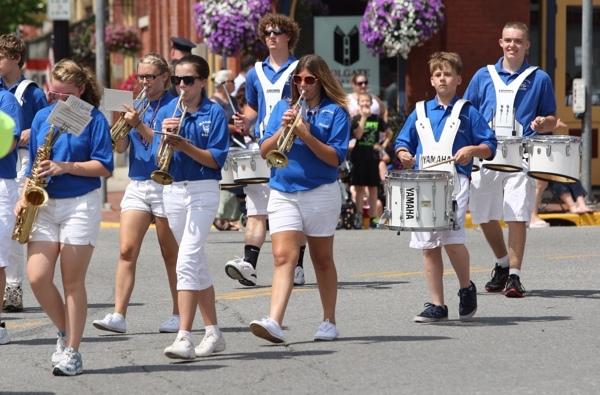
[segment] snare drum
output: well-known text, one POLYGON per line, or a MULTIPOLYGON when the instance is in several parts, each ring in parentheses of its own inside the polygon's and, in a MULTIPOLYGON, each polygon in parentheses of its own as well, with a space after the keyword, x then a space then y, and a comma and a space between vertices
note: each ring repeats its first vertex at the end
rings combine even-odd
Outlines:
POLYGON ((582 153, 581 140, 579 137, 560 135, 553 136, 540 136, 528 138, 527 149, 529 156, 529 168, 528 175, 534 178, 542 180, 563 183, 574 183, 580 178, 581 170, 581 159, 582 153))
POLYGON ((385 216, 387 220, 387 228, 395 230, 427 231, 455 229, 455 209, 453 204, 452 195, 454 181, 451 172, 440 171, 404 170, 402 171, 392 171, 386 176, 385 185, 387 203, 385 216))
POLYGON ((269 168, 266 160, 262 158, 258 148, 240 150, 232 154, 232 162, 233 178, 236 183, 243 184, 259 184, 268 182, 270 178, 270 168, 269 168))
POLYGON ((231 147, 229 151, 228 155, 224 164, 221 170, 221 179, 219 183, 221 189, 226 190, 232 189, 239 186, 244 186, 244 184, 236 183, 233 176, 233 165, 232 156, 233 154, 242 150, 242 148, 231 147))
POLYGON ((497 148, 495 157, 490 161, 483 161, 483 168, 503 172, 518 172, 523 170, 523 162, 524 152, 523 142, 520 137, 509 137, 497 136, 497 148))

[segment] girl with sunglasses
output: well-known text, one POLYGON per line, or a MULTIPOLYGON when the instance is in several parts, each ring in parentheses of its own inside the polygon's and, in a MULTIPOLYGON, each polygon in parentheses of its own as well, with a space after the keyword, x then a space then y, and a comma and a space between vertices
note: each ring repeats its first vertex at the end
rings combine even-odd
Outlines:
MULTIPOLYGON (((334 340, 338 335, 335 317, 335 310, 337 295, 337 275, 333 257, 333 245, 334 235, 341 207, 341 197, 337 181, 337 168, 346 156, 350 132, 349 116, 346 107, 346 94, 322 58, 316 55, 308 55, 301 58, 294 72, 291 103, 296 103, 302 91, 305 109, 301 113, 302 120, 294 130, 295 138, 293 146, 287 154, 289 164, 281 168, 273 168, 269 184, 271 191, 268 206, 268 212, 274 262, 271 305, 268 317, 250 322, 250 328, 253 334, 274 343, 281 343, 285 341, 282 329, 283 318, 293 285, 294 270, 302 240, 306 237, 317 280, 323 308, 322 320, 313 340, 334 340)), ((263 157, 272 150, 277 149, 277 142, 281 134, 288 129, 299 113, 287 100, 281 100, 274 108, 260 147, 263 157)))
MULTIPOLYGON (((360 72, 353 75, 351 79, 352 88, 352 92, 347 95, 349 114, 353 117, 360 114, 359 95, 369 93, 369 82, 366 74, 360 72)), ((384 103, 376 95, 372 95, 371 114, 379 115, 387 122, 387 111, 384 103)))
POLYGON ((92 321, 95 328, 121 334, 126 332, 126 316, 128 304, 134 287, 137 261, 143 240, 150 225, 154 220, 158 239, 165 265, 173 304, 172 315, 158 326, 159 332, 176 332, 179 328, 179 315, 177 303, 176 277, 177 243, 169 227, 163 204, 163 186, 152 181, 149 176, 156 166, 156 146, 152 145, 154 129, 158 110, 166 105, 175 98, 167 90, 169 82, 169 66, 165 59, 153 52, 144 56, 137 65, 137 78, 141 88, 146 90, 146 98, 140 103, 136 103, 137 108, 125 107, 124 118, 131 130, 124 138, 116 142, 115 150, 120 153, 125 152, 129 147, 129 176, 130 180, 120 204, 121 208, 119 237, 120 243, 120 252, 115 277, 115 301, 114 312, 108 314, 102 319, 92 321))
MULTIPOLYGON (((224 111, 219 105, 209 100, 205 90, 209 73, 208 63, 200 56, 188 55, 177 61, 171 81, 183 96, 181 106, 177 109, 179 100, 175 99, 158 111, 156 128, 162 130, 164 141, 174 149, 169 171, 174 183, 163 187, 163 200, 169 225, 179 246, 177 261, 177 287, 180 316, 180 325, 175 341, 163 351, 168 358, 189 360, 225 350, 225 340, 218 327, 213 282, 209 273, 205 245, 219 202, 219 188, 218 181, 221 177, 221 168, 224 164, 229 146, 229 135, 224 111), (195 349, 191 337, 191 332, 197 305, 205 325, 205 336, 195 349)), ((160 139, 155 135, 155 142, 160 139)))
MULTIPOLYGON (((81 374, 83 369, 79 348, 83 333, 87 312, 87 297, 85 285, 86 272, 92 256, 100 227, 101 211, 100 177, 109 177, 113 170, 113 157, 108 122, 98 108, 100 98, 96 81, 91 72, 71 60, 64 59, 55 64, 51 74, 50 85, 56 97, 66 98, 72 95, 92 105, 91 120, 79 135, 67 131, 59 134, 52 148, 50 158, 40 162, 37 176, 44 178, 48 181, 46 189, 49 199, 39 210, 28 245, 27 275, 36 298, 58 330, 57 350, 52 356, 53 374, 70 376, 81 374), (64 295, 64 300, 53 281, 56 265, 59 255, 64 295)), ((52 105, 39 111, 32 122, 30 140, 30 155, 32 159, 26 171, 26 176, 31 177, 33 160, 39 147, 43 144, 47 134, 52 130, 47 118, 56 105, 52 105)), ((22 196, 15 208, 15 214, 26 204, 22 196)))

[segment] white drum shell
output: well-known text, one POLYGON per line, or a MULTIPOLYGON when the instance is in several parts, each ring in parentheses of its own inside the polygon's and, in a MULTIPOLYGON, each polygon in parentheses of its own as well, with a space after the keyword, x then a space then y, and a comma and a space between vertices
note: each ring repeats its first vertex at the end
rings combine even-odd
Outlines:
POLYGON ((431 171, 409 170, 407 171, 392 172, 386 177, 385 184, 387 196, 387 207, 389 218, 387 225, 388 229, 397 230, 426 231, 454 229, 454 210, 451 193, 453 189, 451 173, 442 171, 431 171))
POLYGON ((540 136, 530 138, 527 143, 527 149, 529 157, 529 168, 528 175, 535 178, 548 181, 567 183, 573 183, 580 179, 581 173, 581 138, 572 136, 540 136))
POLYGON ((221 189, 231 189, 239 186, 243 186, 243 184, 235 183, 233 175, 233 168, 232 155, 237 152, 242 151, 242 148, 236 148, 232 147, 229 151, 225 162, 221 170, 221 179, 219 183, 221 189))
POLYGON ((270 178, 270 169, 266 160, 261 157, 259 149, 255 148, 255 149, 242 150, 233 154, 232 155, 232 162, 233 178, 236 183, 245 184, 256 184, 268 182, 270 178))
POLYGON ((482 162, 484 168, 504 172, 515 172, 522 171, 523 167, 523 159, 524 155, 523 142, 520 137, 507 137, 497 136, 497 148, 495 157, 491 161, 486 160, 482 162))

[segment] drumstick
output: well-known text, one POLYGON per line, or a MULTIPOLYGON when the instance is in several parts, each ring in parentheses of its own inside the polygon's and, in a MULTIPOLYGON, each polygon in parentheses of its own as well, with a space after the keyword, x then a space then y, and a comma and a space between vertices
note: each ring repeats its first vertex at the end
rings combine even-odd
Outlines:
POLYGON ((440 165, 444 164, 449 163, 455 160, 455 158, 452 158, 445 160, 431 164, 422 168, 422 170, 423 170, 434 167, 440 165))

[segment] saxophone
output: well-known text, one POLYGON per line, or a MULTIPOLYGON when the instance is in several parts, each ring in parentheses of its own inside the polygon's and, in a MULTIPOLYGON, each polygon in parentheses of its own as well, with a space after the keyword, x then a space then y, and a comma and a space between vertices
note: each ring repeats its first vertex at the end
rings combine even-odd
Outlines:
POLYGON ((55 127, 52 125, 46 136, 42 145, 38 147, 32 166, 31 176, 27 178, 23 191, 23 196, 26 204, 22 207, 17 215, 12 234, 12 239, 24 244, 28 242, 34 224, 37 216, 38 209, 48 201, 48 195, 45 189, 48 180, 39 176, 40 166, 41 162, 50 158, 52 148, 59 134, 55 132, 55 127))

